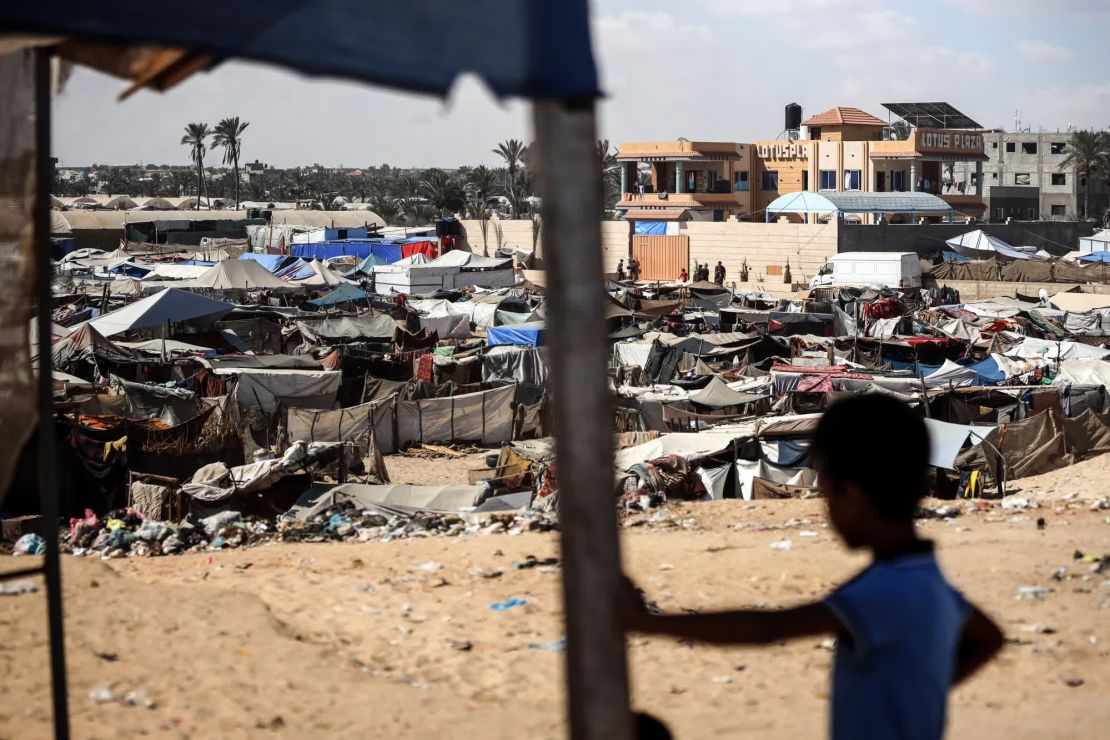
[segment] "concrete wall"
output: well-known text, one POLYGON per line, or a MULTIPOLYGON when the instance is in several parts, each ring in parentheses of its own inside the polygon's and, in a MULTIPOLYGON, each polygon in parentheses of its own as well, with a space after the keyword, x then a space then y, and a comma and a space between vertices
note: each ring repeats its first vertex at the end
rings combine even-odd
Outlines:
MULTIPOLYGON (((961 301, 965 302, 1000 297, 1014 297, 1018 294, 1029 297, 1036 297, 1042 287, 1050 295, 1067 291, 1077 284, 985 281, 932 280, 926 279, 925 288, 936 286, 940 287, 947 286, 959 291, 961 301)), ((1110 285, 1090 284, 1082 284, 1081 288, 1084 293, 1110 294, 1110 285)))
POLYGON ((1049 222, 1024 222, 1008 224, 989 224, 945 223, 917 225, 911 224, 886 224, 874 225, 840 224, 838 244, 840 252, 876 251, 916 252, 923 256, 948 248, 944 241, 976 229, 980 229, 1015 246, 1027 245, 1058 250, 1066 247, 1074 250, 1078 248, 1078 238, 1094 232, 1090 226, 1076 222, 1053 221, 1049 222))
POLYGON ((825 262, 827 258, 837 252, 837 227, 835 223, 815 224, 728 222, 709 223, 691 222, 685 224, 681 232, 689 236, 691 261, 695 263, 708 263, 712 269, 719 259, 727 270, 727 282, 739 281, 741 264, 746 260, 749 270, 749 283, 770 283, 783 285, 782 275, 769 275, 768 268, 772 266, 783 267, 790 265, 792 282, 807 282, 825 262))
MULTIPOLYGON (((488 220, 484 240, 480 220, 461 220, 465 235, 465 242, 474 253, 482 254, 484 245, 492 256, 499 247, 516 248, 531 250, 534 243, 538 269, 542 268, 544 248, 538 222, 534 233, 531 219, 495 219, 488 220)), ((630 223, 625 221, 601 221, 603 259, 603 268, 606 273, 615 272, 619 259, 628 259, 630 240, 630 223)))

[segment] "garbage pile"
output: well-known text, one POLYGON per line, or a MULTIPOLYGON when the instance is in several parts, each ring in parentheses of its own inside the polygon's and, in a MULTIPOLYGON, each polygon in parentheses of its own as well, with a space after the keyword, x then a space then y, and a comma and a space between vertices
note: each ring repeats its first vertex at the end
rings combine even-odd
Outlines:
POLYGON ((236 511, 226 511, 195 520, 190 515, 177 524, 150 519, 131 509, 113 510, 102 519, 89 509, 83 518, 71 520, 69 533, 63 537, 62 550, 77 556, 111 558, 155 556, 251 547, 272 542, 383 541, 434 536, 466 536, 552 530, 558 527, 555 513, 539 511, 502 512, 487 514, 418 512, 386 514, 358 509, 351 501, 343 501, 305 520, 285 519, 273 520, 243 515, 236 511))

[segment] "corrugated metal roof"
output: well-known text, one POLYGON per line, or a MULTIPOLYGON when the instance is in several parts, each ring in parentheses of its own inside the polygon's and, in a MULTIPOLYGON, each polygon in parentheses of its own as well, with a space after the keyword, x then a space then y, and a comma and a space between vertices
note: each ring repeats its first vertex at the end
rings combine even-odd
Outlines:
POLYGON ((802 191, 783 195, 773 201, 766 209, 772 213, 828 213, 832 212, 853 213, 908 213, 915 212, 946 213, 951 211, 951 206, 939 197, 928 193, 916 192, 871 192, 867 191, 821 192, 802 191))
POLYGON ((835 107, 801 122, 804 126, 841 125, 886 126, 885 122, 880 119, 857 108, 847 107, 835 107))

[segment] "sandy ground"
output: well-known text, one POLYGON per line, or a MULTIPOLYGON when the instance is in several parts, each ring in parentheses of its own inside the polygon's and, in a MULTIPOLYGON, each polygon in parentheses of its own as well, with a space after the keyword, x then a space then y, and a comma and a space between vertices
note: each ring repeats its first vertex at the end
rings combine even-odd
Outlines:
MULTIPOLYGON (((528 556, 556 557, 557 537, 551 533, 360 543, 268 545, 250 550, 108 561, 65 558, 66 628, 74 738, 165 737, 563 737, 562 713, 562 653, 551 649, 562 634, 558 569, 513 569, 528 556), (102 683, 117 696, 141 687, 155 704, 152 708, 91 701, 88 693, 102 683), (514 596, 527 604, 498 613, 488 605, 514 596)), ((1110 723, 1110 574, 1094 574, 1072 554, 1110 551, 1110 511, 1090 511, 1089 499, 1107 493, 1110 455, 1017 485, 1042 500, 1039 509, 978 508, 964 501, 960 518, 921 521, 922 533, 938 541, 944 567, 953 582, 999 621, 1011 642, 996 662, 952 696, 950 738, 1098 737, 1110 723), (1043 598, 1018 599, 1019 587, 1052 588, 1043 598)), ((820 596, 863 565, 862 557, 843 551, 826 526, 820 501, 727 502, 668 506, 655 524, 621 529, 626 568, 665 609, 787 605, 820 596), (782 537, 791 539, 790 551, 770 548, 782 537)), ((761 649, 717 649, 634 635, 628 642, 634 705, 662 717, 679 737, 813 738, 825 734, 830 652, 820 639, 808 639, 761 649)), ((46 737, 50 723, 44 598, 41 593, 0 598, 0 738, 46 737)), ((427 483, 482 463, 476 459, 425 462, 405 474, 427 483)), ((413 462, 389 458, 391 475, 413 462)), ((27 561, 11 559, 0 566, 16 568, 27 561)))

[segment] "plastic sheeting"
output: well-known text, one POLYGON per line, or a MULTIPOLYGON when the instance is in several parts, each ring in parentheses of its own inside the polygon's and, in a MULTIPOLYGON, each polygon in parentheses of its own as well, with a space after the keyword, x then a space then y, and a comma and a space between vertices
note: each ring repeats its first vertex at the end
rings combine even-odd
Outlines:
POLYGON ((711 408, 723 408, 740 406, 760 400, 765 397, 760 395, 739 392, 732 389, 715 374, 706 386, 689 395, 688 401, 711 408))
POLYGON ((1071 384, 1076 385, 1100 385, 1110 388, 1110 363, 1100 359, 1070 359, 1060 362, 1058 373, 1053 381, 1055 385, 1071 384))
POLYGON ((347 408, 322 411, 310 409, 290 408, 286 417, 289 441, 320 442, 350 442, 367 447, 370 431, 374 430, 379 448, 384 452, 393 452, 396 448, 393 431, 394 396, 347 408))
POLYGON ((376 314, 326 319, 318 321, 297 321, 297 326, 304 341, 315 344, 329 344, 371 340, 392 341, 397 324, 388 314, 374 313, 376 314))
POLYGON ((512 345, 537 347, 545 344, 545 325, 541 322, 533 322, 508 326, 490 327, 487 331, 487 345, 491 346, 502 345, 512 345))
POLYGON ((1103 349, 1072 341, 1063 341, 1059 342, 1040 339, 1026 336, 1020 344, 1005 352, 1006 356, 1028 359, 1064 360, 1075 359, 1100 359, 1110 355, 1110 350, 1103 349))
POLYGON ((277 369, 245 369, 236 371, 236 384, 232 395, 242 407, 259 408, 268 413, 273 413, 279 403, 287 407, 327 409, 335 404, 342 377, 341 372, 277 369))
POLYGON ((355 285, 349 284, 343 284, 326 294, 315 299, 305 302, 309 305, 315 308, 323 308, 353 301, 364 301, 370 299, 370 294, 355 285))
POLYGON ((512 405, 516 391, 515 385, 439 399, 398 401, 396 405, 398 444, 403 446, 412 442, 447 442, 456 441, 475 442, 486 445, 510 441, 512 437, 513 417, 512 405))
POLYGON ((549 377, 549 369, 546 357, 546 350, 542 348, 522 348, 507 346, 501 346, 492 349, 482 357, 483 380, 508 380, 540 386, 545 385, 549 377))
POLYGON ((806 467, 796 467, 778 466, 766 460, 736 460, 737 483, 741 496, 746 500, 751 500, 753 496, 753 479, 758 478, 775 483, 804 488, 815 488, 817 484, 817 473, 814 469, 806 467))
POLYGON ((279 279, 258 262, 251 260, 227 260, 216 264, 190 282, 189 288, 201 288, 216 291, 233 291, 264 290, 293 291, 296 287, 279 279))

